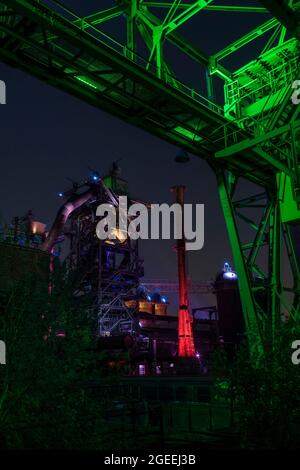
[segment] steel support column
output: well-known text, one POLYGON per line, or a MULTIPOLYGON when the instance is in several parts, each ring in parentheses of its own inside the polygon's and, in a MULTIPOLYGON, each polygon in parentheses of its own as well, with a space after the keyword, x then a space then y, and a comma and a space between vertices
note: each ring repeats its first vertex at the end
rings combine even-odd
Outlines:
POLYGON ((216 172, 220 200, 227 228, 235 265, 237 271, 239 282, 239 287, 247 335, 253 360, 256 360, 256 355, 263 353, 263 346, 257 314, 255 301, 251 286, 251 282, 245 260, 237 228, 232 201, 229 192, 228 187, 227 174, 222 170, 218 169, 216 172))
POLYGON ((282 233, 282 227, 280 215, 280 205, 278 199, 275 199, 272 205, 272 211, 270 217, 269 244, 269 271, 271 279, 270 280, 270 309, 272 317, 272 344, 276 339, 276 334, 281 316, 281 296, 282 292, 281 279, 281 259, 282 255, 281 251, 282 233))

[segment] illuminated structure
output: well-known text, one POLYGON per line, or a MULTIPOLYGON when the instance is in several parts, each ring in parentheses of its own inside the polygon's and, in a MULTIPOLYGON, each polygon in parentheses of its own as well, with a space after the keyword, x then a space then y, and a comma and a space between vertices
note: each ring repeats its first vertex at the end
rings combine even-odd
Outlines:
MULTIPOLYGON (((181 238, 177 240, 178 277, 179 291, 179 301, 178 324, 178 356, 181 358, 185 357, 190 358, 195 357, 195 350, 192 326, 192 318, 189 312, 188 289, 186 270, 186 254, 184 233, 183 232, 181 238)), ((184 196, 185 186, 175 186, 173 189, 176 195, 176 203, 180 205, 182 212, 181 217, 181 221, 182 233, 183 231, 183 218, 184 196)))
POLYGON ((218 273, 214 284, 217 301, 218 319, 218 327, 219 343, 223 345, 228 354, 235 354, 238 346, 244 337, 245 331, 245 324, 244 324, 240 297, 238 287, 238 280, 237 275, 231 268, 228 262, 226 262, 221 272, 218 273))
MULTIPOLYGON (((299 79, 299 1, 265 0, 231 5, 215 0, 199 0, 195 2, 135 0, 111 1, 111 8, 91 12, 83 1, 77 11, 71 11, 63 1, 47 0, 3 0, 0 5, 1 60, 8 63, 162 138, 206 160, 216 173, 219 193, 237 271, 246 330, 251 333, 251 345, 254 352, 264 351, 261 332, 265 323, 275 341, 277 325, 283 311, 297 321, 300 313, 300 279, 299 260, 296 254, 292 226, 300 220, 299 204, 300 200, 299 151, 300 107, 291 103, 292 81, 299 79), (222 15, 222 48, 210 54, 204 50, 205 44, 194 45, 185 38, 185 27, 194 25, 201 31, 201 21, 217 35, 215 19, 222 15), (253 27, 229 44, 224 37, 227 15, 233 15, 236 21, 251 17, 253 27), (291 286, 281 285, 282 244, 285 243, 292 280, 291 286), (259 186, 249 187, 249 196, 240 200, 236 197, 241 177, 259 186), (253 229, 253 237, 242 243, 238 220, 245 222, 253 229), (171 49, 186 59, 176 63, 176 75, 173 70, 171 49), (257 290, 263 290, 268 300, 264 307, 258 300, 257 290), (253 58, 250 62, 239 55, 247 47, 253 58), (186 72, 186 60, 191 62, 196 74, 186 72), (260 217, 251 217, 252 209, 261 211, 260 217), (183 84, 177 76, 184 76, 189 83, 183 84), (122 33, 116 38, 116 30, 122 33), (265 38, 263 50, 260 45, 265 38)), ((205 43, 210 43, 205 34, 205 43)))
POLYGON ((81 299, 87 307, 90 319, 95 326, 95 330, 100 336, 121 335, 127 333, 134 334, 137 328, 137 320, 134 315, 137 309, 135 304, 129 304, 125 301, 131 296, 135 296, 139 283, 139 279, 143 274, 143 268, 138 249, 138 240, 125 239, 117 236, 115 240, 100 240, 96 234, 96 226, 99 219, 96 219, 96 210, 100 203, 108 203, 112 205, 118 210, 118 195, 127 194, 127 182, 121 178, 119 166, 115 163, 110 173, 102 179, 97 172, 93 172, 88 180, 81 183, 75 183, 71 189, 58 195, 65 199, 47 236, 40 249, 51 253, 56 244, 66 240, 67 244, 67 256, 65 260, 66 269, 72 283, 74 295, 80 303, 81 299))
POLYGON ((32 284, 33 290, 38 284, 42 290, 43 288, 47 289, 49 281, 50 266, 53 262, 52 257, 47 253, 41 252, 40 248, 46 236, 46 227, 44 223, 36 221, 33 216, 32 211, 28 211, 26 215, 14 217, 11 224, 0 227, 0 295, 10 291, 14 285, 29 280, 32 284))
POLYGON ((0 242, 31 248, 36 248, 40 246, 43 242, 45 238, 46 234, 46 226, 45 224, 34 219, 33 214, 30 209, 24 216, 18 216, 14 217, 10 225, 6 225, 0 228, 0 242))

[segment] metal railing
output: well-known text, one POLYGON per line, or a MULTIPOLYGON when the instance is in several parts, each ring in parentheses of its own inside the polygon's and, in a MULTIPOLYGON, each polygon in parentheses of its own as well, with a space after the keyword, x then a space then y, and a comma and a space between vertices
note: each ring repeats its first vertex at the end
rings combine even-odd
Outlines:
POLYGON ((39 1, 49 8, 51 7, 54 12, 73 24, 86 33, 112 49, 124 57, 143 69, 150 74, 154 75, 168 85, 186 95, 198 103, 215 113, 223 116, 224 112, 222 107, 211 101, 187 85, 177 79, 172 75, 163 70, 161 71, 153 64, 138 54, 119 42, 107 33, 105 33, 65 6, 58 0, 41 0, 39 1))

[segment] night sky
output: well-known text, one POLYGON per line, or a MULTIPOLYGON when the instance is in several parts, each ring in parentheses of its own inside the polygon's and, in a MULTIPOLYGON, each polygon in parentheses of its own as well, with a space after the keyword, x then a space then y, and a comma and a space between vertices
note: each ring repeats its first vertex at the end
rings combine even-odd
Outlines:
MULTIPOLYGON (((50 226, 61 203, 56 194, 70 186, 69 178, 79 181, 89 175, 88 167, 96 168, 102 175, 107 172, 113 160, 121 159, 122 176, 129 181, 130 194, 134 198, 149 202, 173 202, 173 197, 169 188, 175 184, 187 185, 186 202, 205 204, 205 246, 201 251, 189 253, 188 266, 189 276, 195 280, 208 280, 213 278, 226 260, 232 259, 222 213, 220 208, 215 177, 207 164, 198 157, 191 156, 190 164, 180 165, 173 160, 179 149, 77 99, 47 85, 24 73, 0 64, 0 78, 6 82, 7 92, 7 105, 0 107, 1 124, 0 222, 9 222, 14 215, 22 215, 32 208, 36 219, 46 222, 50 226)), ((209 52, 220 49, 259 22, 263 22, 269 15, 238 15, 230 13, 214 14, 207 12, 190 24, 187 33, 183 27, 180 32, 187 35, 194 44, 209 52), (207 22, 207 14, 210 19, 213 23, 207 22)), ((176 258, 172 241, 143 241, 142 252, 145 262, 145 277, 152 279, 156 278, 176 280, 176 258)), ((194 72, 193 65, 181 65, 181 79, 194 84, 197 76, 194 72)), ((243 56, 237 53, 235 65, 241 65, 241 59, 245 63, 252 57, 253 53, 243 51, 243 56)), ((215 3, 258 5, 260 2, 236 2, 232 1, 215 3)), ((98 2, 80 2, 92 11, 98 2)), ((204 305, 209 302, 202 296, 194 301, 204 305)), ((78 8, 79 2, 70 1, 65 3, 78 8)), ((112 6, 112 2, 103 2, 104 6, 112 6)), ((262 49, 258 40, 256 52, 262 49)), ((121 30, 114 24, 114 32, 121 30)), ((176 67, 176 56, 172 64, 176 67)))

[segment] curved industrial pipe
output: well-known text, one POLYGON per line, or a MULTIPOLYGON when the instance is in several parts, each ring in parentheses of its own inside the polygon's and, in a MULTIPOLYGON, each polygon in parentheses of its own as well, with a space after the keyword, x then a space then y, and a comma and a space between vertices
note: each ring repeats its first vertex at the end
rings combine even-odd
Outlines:
POLYGON ((81 194, 75 195, 68 199, 60 209, 58 212, 54 222, 48 235, 44 242, 42 243, 41 248, 44 251, 51 253, 56 241, 61 234, 63 230, 65 224, 68 218, 73 211, 80 207, 88 201, 94 194, 94 188, 91 188, 81 194))

